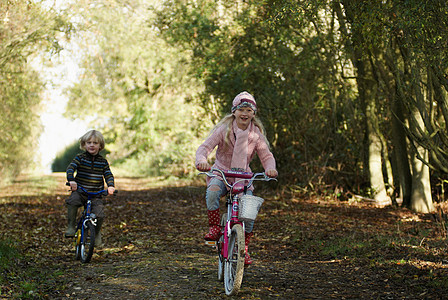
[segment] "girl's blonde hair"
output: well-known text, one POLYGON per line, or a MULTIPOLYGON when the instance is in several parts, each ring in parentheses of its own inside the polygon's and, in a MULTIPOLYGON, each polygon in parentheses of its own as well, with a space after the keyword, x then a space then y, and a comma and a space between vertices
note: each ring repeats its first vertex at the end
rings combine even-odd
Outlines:
MULTIPOLYGON (((228 114, 217 124, 215 126, 212 130, 210 134, 214 132, 218 127, 225 126, 226 128, 226 133, 224 141, 226 145, 230 145, 230 137, 233 131, 232 130, 232 125, 235 118, 236 117, 232 114, 228 114)), ((266 137, 266 132, 264 127, 260 119, 255 115, 252 121, 255 126, 258 127, 263 136, 264 139, 269 147, 269 143, 266 137)))
POLYGON ((95 130, 90 130, 81 137, 79 141, 80 141, 80 147, 82 150, 86 150, 85 146, 87 142, 88 141, 92 139, 100 144, 100 151, 104 149, 105 145, 105 141, 103 136, 99 131, 95 130))

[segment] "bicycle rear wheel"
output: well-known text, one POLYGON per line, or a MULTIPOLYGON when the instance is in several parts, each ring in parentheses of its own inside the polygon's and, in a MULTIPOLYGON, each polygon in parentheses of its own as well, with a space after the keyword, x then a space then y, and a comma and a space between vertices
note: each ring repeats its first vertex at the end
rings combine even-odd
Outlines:
POLYGON ((242 281, 244 272, 244 268, 245 250, 244 233, 243 228, 241 224, 236 224, 231 228, 231 233, 229 238, 228 251, 229 256, 227 261, 225 261, 224 270, 224 283, 226 295, 235 295, 239 290, 241 286, 242 281))
POLYGON ((83 239, 81 242, 80 248, 81 260, 83 263, 87 263, 90 261, 93 254, 94 247, 95 243, 95 227, 92 222, 86 222, 86 226, 84 229, 83 239))

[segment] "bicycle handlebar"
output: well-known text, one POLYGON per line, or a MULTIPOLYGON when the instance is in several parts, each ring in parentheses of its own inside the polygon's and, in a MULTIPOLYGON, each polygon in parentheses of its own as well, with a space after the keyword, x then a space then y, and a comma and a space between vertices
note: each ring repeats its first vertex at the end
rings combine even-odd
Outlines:
POLYGON ((268 177, 264 172, 260 173, 243 172, 231 170, 223 170, 215 168, 211 168, 208 172, 201 172, 197 175, 205 174, 209 177, 215 177, 220 176, 212 172, 216 172, 220 173, 223 180, 226 185, 231 188, 233 186, 242 181, 249 180, 247 187, 248 189, 252 185, 255 180, 264 181, 269 181, 273 180, 277 181, 277 179, 275 178, 268 177), (228 182, 226 177, 233 178, 240 178, 240 180, 236 180, 232 185, 228 182))
MULTIPOLYGON (((108 195, 108 190, 106 189, 100 190, 102 191, 94 192, 90 192, 85 189, 85 188, 78 184, 77 183, 78 188, 79 188, 86 193, 92 196, 93 196, 97 195, 102 194, 106 196, 108 195)), ((66 186, 70 186, 70 183, 68 182, 66 182, 66 186)), ((114 192, 114 195, 119 192, 116 189, 114 192)))

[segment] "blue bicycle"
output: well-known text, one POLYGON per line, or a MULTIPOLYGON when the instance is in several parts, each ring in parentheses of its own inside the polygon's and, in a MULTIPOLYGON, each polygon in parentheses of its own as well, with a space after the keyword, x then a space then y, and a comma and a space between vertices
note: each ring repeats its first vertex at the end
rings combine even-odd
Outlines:
MULTIPOLYGON (((88 199, 84 205, 84 210, 81 215, 77 223, 76 231, 75 236, 75 256, 76 260, 81 260, 81 262, 86 263, 90 262, 94 251, 96 230, 95 229, 97 225, 97 218, 95 214, 91 212, 91 201, 95 196, 102 195, 107 196, 108 194, 107 190, 103 190, 96 192, 89 192, 84 188, 78 184, 78 188, 80 189, 88 195, 88 199)), ((66 185, 70 185, 67 181, 66 185)), ((114 194, 117 192, 116 190, 114 194)))

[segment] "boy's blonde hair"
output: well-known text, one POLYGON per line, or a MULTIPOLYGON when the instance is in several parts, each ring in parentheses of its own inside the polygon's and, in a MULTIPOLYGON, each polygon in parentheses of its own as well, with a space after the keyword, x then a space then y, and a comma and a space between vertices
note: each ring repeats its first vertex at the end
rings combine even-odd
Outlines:
POLYGON ((80 147, 82 150, 86 150, 85 146, 87 142, 88 141, 92 139, 99 143, 100 145, 100 151, 104 149, 105 145, 105 141, 103 136, 99 131, 95 130, 90 130, 81 137, 79 141, 80 141, 80 147))

